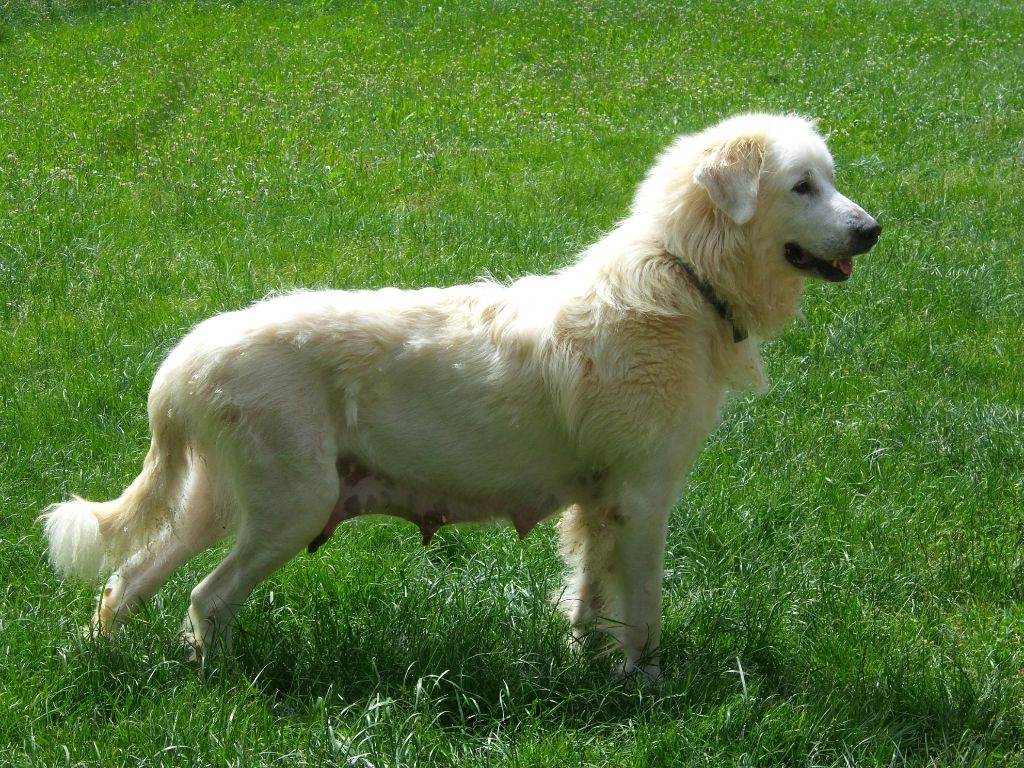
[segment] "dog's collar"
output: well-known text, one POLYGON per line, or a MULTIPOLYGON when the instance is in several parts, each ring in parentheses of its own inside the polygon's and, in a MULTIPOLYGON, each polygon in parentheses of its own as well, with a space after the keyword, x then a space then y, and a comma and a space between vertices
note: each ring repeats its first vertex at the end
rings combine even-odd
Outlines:
POLYGON ((734 342, 739 343, 747 339, 749 335, 747 331, 736 323, 734 319, 732 309, 728 303, 719 297, 712 286, 706 281, 697 275, 691 266, 681 258, 674 257, 694 286, 722 319, 729 323, 732 329, 734 342))

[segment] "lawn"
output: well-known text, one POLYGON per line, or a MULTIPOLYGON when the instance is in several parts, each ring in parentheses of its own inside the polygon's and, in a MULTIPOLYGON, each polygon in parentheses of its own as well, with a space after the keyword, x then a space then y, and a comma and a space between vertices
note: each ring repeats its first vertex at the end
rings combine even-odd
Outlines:
POLYGON ((16 766, 263 765, 433 766, 1024 765, 1024 277, 1024 14, 1015 0, 821 3, 814 0, 515 2, 129 2, 0 0, 0 764, 16 766), (844 286, 811 285, 800 317, 765 352, 771 391, 731 402, 672 518, 667 562, 662 685, 645 689, 610 678, 611 659, 573 656, 547 596, 561 578, 551 522, 520 543, 511 527, 443 529, 425 549, 414 526, 398 521, 354 521, 315 555, 302 555, 258 588, 237 620, 234 652, 200 669, 189 663, 177 635, 191 588, 224 552, 206 552, 184 567, 114 643, 82 638, 97 587, 59 581, 48 567, 36 514, 68 493, 110 499, 135 475, 148 443, 144 398, 160 358, 199 319, 291 288, 449 285, 489 273, 501 279, 557 268, 618 221, 647 165, 673 136, 744 110, 795 111, 818 118, 836 156, 840 188, 884 222, 883 240, 844 286))

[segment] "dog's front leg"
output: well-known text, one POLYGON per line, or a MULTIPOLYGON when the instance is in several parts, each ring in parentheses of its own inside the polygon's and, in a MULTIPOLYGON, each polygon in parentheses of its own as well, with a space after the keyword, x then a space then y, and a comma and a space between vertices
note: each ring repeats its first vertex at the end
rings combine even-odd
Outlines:
POLYGON ((667 524, 675 489, 645 494, 623 484, 624 491, 616 498, 600 505, 576 505, 565 512, 559 523, 561 551, 569 568, 568 580, 557 601, 569 620, 572 638, 578 641, 594 629, 613 635, 624 655, 622 673, 638 672, 651 681, 659 676, 659 650, 662 601, 662 580, 667 524))
POLYGON ((662 581, 668 517, 671 507, 669 503, 651 504, 649 498, 626 499, 620 505, 609 567, 609 576, 614 593, 610 601, 615 607, 612 630, 624 654, 623 674, 638 672, 648 679, 657 679, 660 674, 659 655, 662 603, 662 581))

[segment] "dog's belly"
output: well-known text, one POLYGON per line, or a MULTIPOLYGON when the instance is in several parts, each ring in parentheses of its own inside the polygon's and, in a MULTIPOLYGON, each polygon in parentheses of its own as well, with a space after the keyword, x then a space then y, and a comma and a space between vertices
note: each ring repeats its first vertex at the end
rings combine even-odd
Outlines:
POLYGON ((543 519, 557 512, 569 503, 568 494, 536 494, 532 499, 516 498, 480 497, 472 499, 403 484, 383 474, 374 472, 355 460, 343 459, 337 465, 340 487, 339 498, 323 531, 308 546, 309 552, 315 552, 334 532, 340 523, 363 514, 389 514, 409 520, 420 528, 424 545, 428 544, 436 530, 447 523, 477 522, 502 518, 510 519, 521 537, 525 537, 543 519))

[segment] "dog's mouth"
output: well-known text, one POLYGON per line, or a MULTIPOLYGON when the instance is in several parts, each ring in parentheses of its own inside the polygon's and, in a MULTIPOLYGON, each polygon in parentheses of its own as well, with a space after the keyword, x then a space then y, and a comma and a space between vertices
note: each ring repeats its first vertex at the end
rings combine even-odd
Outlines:
POLYGON ((797 244, 792 242, 785 245, 784 254, 788 262, 797 269, 806 272, 830 282, 842 282, 848 279, 852 275, 853 267, 853 260, 851 256, 844 256, 829 260, 820 258, 805 250, 797 244))

